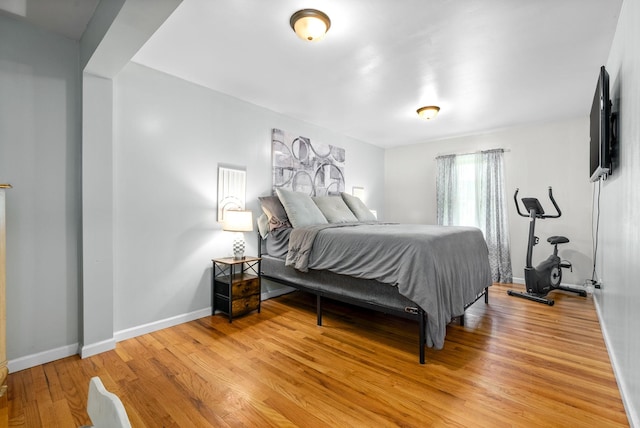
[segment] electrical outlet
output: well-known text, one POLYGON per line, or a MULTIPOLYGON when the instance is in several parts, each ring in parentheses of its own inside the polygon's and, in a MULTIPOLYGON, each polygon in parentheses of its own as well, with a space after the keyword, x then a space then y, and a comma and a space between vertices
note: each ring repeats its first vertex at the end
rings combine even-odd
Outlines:
POLYGON ((587 293, 592 294, 595 288, 596 289, 600 289, 600 287, 601 283, 597 281, 590 279, 586 279, 584 282, 584 286, 587 290, 587 293))
POLYGON ((585 285, 586 284, 592 285, 595 289, 600 289, 601 287, 601 283, 598 281, 593 280, 589 279, 585 281, 585 285))

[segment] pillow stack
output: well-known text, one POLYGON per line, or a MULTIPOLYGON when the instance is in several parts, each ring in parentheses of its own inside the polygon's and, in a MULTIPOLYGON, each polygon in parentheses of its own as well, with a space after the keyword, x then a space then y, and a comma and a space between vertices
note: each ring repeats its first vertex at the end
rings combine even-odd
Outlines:
POLYGON ((367 222, 376 221, 376 217, 359 198, 343 192, 340 196, 328 196, 312 197, 304 193, 279 188, 275 190, 278 196, 259 197, 262 208, 268 222, 268 232, 283 228, 302 227, 319 224, 367 222))

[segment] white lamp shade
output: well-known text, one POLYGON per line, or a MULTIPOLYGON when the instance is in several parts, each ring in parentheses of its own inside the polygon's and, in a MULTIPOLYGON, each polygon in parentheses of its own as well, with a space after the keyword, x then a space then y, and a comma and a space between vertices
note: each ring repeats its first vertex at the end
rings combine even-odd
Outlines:
POLYGON ((223 231, 240 232, 248 232, 253 231, 252 211, 230 210, 226 210, 223 215, 223 231))

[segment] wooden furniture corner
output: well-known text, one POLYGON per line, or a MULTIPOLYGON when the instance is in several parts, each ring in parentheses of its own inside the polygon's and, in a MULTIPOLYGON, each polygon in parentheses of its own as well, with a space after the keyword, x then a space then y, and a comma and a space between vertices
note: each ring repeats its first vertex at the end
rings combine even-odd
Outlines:
POLYGON ((261 257, 246 257, 242 259, 222 258, 212 259, 212 316, 217 310, 227 314, 230 322, 237 316, 246 314, 255 310, 260 312, 261 298, 261 278, 260 271, 261 257))

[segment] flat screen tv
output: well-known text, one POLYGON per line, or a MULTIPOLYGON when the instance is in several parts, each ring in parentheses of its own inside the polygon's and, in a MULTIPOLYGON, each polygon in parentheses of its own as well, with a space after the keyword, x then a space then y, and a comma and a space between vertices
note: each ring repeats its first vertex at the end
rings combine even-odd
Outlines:
POLYGON ((590 181, 595 182, 602 178, 605 179, 612 173, 611 156, 611 142, 612 138, 611 119, 611 102, 609 96, 609 76, 604 66, 601 66, 599 75, 591 109, 590 118, 590 181))

